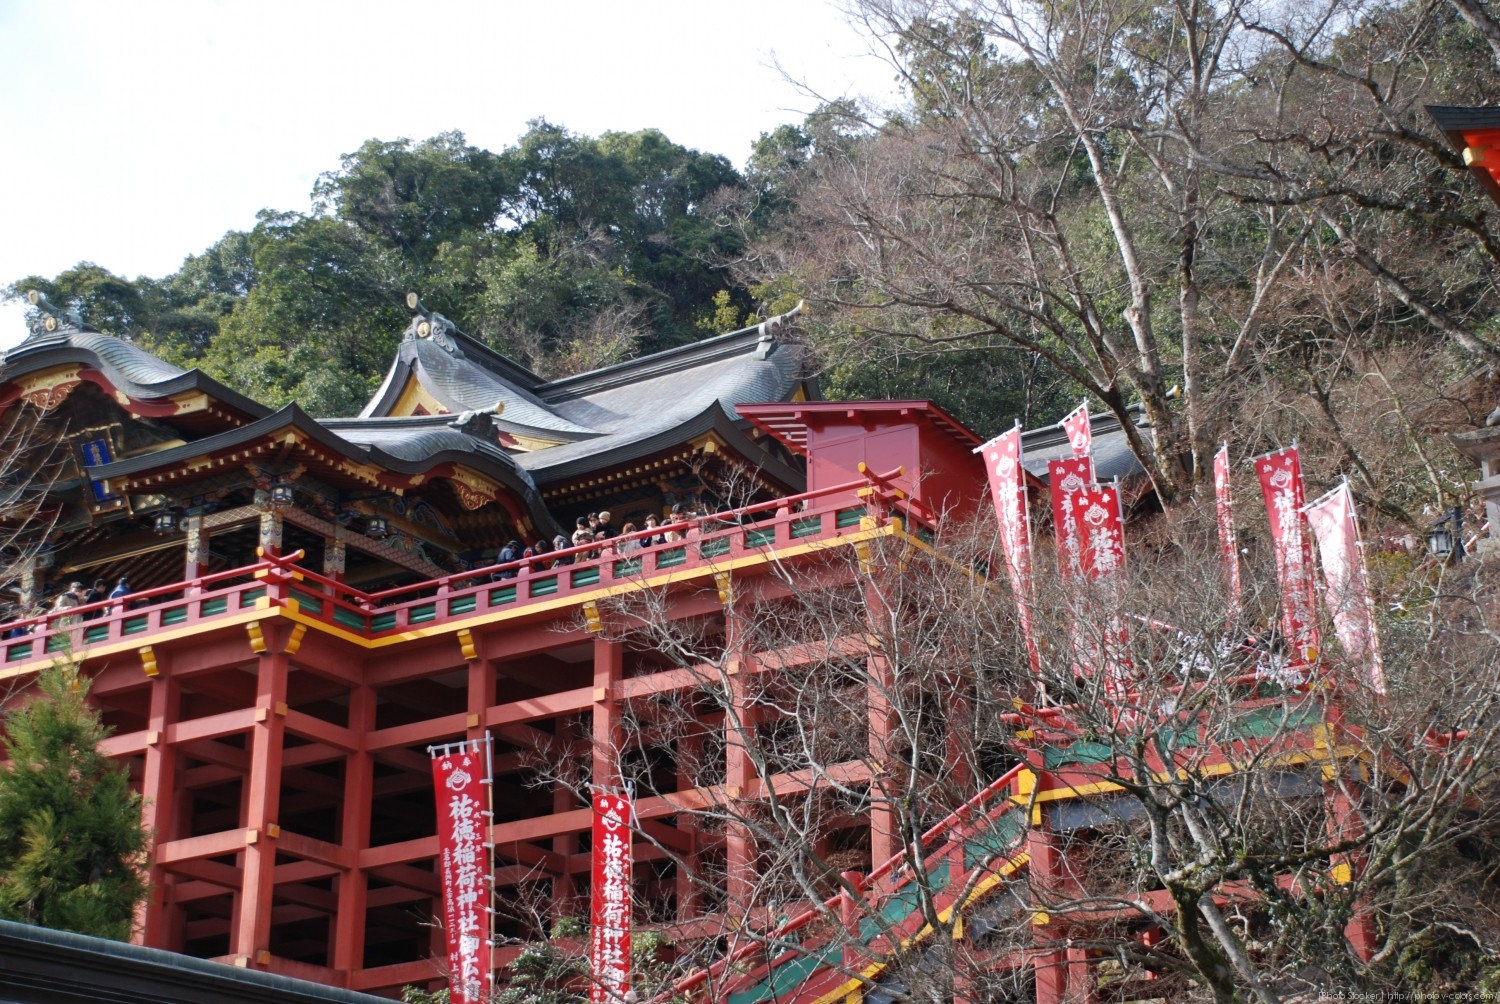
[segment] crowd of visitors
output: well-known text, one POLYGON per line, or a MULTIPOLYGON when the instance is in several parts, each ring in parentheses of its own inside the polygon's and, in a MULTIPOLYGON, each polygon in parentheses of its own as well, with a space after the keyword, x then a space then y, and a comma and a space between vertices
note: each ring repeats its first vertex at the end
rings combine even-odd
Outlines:
POLYGON ((588 559, 600 557, 607 548, 616 554, 625 555, 650 547, 682 540, 689 536, 691 527, 702 515, 693 504, 675 504, 667 517, 660 518, 653 514, 646 515, 639 526, 632 520, 617 526, 611 511, 605 510, 577 517, 571 537, 559 534, 549 542, 541 538, 526 547, 517 539, 511 539, 497 554, 495 564, 515 566, 497 569, 491 577, 496 581, 515 578, 521 567, 544 569, 570 565, 580 558, 588 559), (549 558, 545 554, 572 551, 549 558), (587 547, 587 551, 576 550, 587 547))
POLYGON ((56 628, 69 628, 77 625, 81 620, 93 620, 114 610, 114 606, 94 606, 107 600, 120 600, 131 592, 127 577, 121 577, 111 591, 105 579, 96 579, 87 591, 82 581, 73 581, 64 589, 53 596, 51 600, 28 608, 19 603, 0 604, 0 624, 11 625, 0 633, 0 638, 8 639, 25 636, 37 630, 42 625, 36 619, 53 613, 49 626, 56 628))

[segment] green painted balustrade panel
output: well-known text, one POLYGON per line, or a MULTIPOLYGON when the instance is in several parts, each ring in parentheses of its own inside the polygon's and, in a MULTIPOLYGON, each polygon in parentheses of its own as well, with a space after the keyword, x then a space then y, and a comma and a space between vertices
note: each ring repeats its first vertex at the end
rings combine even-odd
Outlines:
POLYGON ((314 615, 321 615, 324 605, 323 599, 301 591, 294 590, 289 594, 298 604, 300 608, 314 615))
POLYGON ((200 615, 205 616, 210 616, 225 613, 228 608, 228 596, 220 596, 211 598, 204 600, 200 603, 200 615))
POLYGON ((258 600, 266 595, 266 591, 264 587, 259 587, 246 590, 240 594, 240 605, 241 609, 249 608, 254 606, 258 600))
POLYGON ((617 578, 623 578, 640 574, 642 567, 642 558, 632 558, 615 561, 613 567, 613 575, 617 578))
POLYGON ((730 552, 732 544, 730 537, 724 536, 703 541, 699 546, 700 557, 709 558, 721 556, 730 552))
POLYGON ((448 602, 448 612, 449 616, 464 614, 473 612, 477 606, 477 594, 472 594, 451 598, 448 602))
POLYGON ((536 580, 531 583, 529 593, 531 597, 552 595, 558 592, 559 586, 559 579, 556 575, 548 578, 536 580))
POLYGON ((83 640, 85 644, 92 644, 107 639, 109 635, 109 625, 97 625, 84 628, 83 640))
POLYGON ((373 631, 380 631, 392 629, 396 623, 396 615, 393 611, 372 616, 370 620, 370 629, 373 631))
MULTIPOLYGON (((890 897, 882 907, 877 917, 866 917, 860 924, 860 942, 867 944, 908 917, 920 907, 921 889, 918 882, 913 881, 904 886, 890 897)), ((949 885, 951 872, 945 858, 928 873, 928 888, 933 892, 941 891, 949 885)))
POLYGON ((817 535, 822 529, 822 517, 818 515, 805 517, 792 521, 790 528, 790 535, 794 539, 817 535))
POLYGON ((1077 741, 1065 747, 1046 746, 1043 751, 1045 768, 1054 769, 1072 764, 1091 764, 1108 762, 1113 759, 1114 751, 1109 745, 1087 741, 1077 741))
POLYGON ((595 565, 570 572, 569 579, 571 586, 575 588, 599 584, 601 573, 599 565, 595 565))
POLYGON ((836 943, 818 953, 792 956, 782 961, 758 984, 729 995, 728 1004, 758 1004, 775 1000, 805 984, 818 970, 836 965, 841 961, 841 952, 836 943))
POLYGON ((126 635, 140 633, 146 631, 149 625, 149 620, 144 615, 125 619, 122 624, 122 634, 126 635))
POLYGON ((674 567, 684 564, 687 559, 687 551, 685 547, 679 547, 664 550, 658 553, 656 560, 656 568, 662 568, 674 567))
POLYGON ((32 641, 25 641, 6 646, 6 661, 9 662, 25 660, 31 656, 34 645, 32 641))
POLYGON ((340 606, 335 606, 333 610, 333 621, 340 626, 363 632, 369 627, 364 616, 356 612, 340 606))
POLYGON ((413 624, 429 623, 437 619, 437 606, 436 602, 410 608, 408 614, 408 623, 413 624))
POLYGON ((188 614, 188 610, 185 605, 165 609, 161 611, 160 618, 160 624, 164 627, 183 623, 187 620, 188 614))
POLYGON ((489 605, 494 606, 508 604, 514 602, 517 597, 517 586, 513 584, 489 590, 489 605))
POLYGON ((1018 807, 1012 809, 990 823, 984 830, 967 838, 964 844, 965 870, 976 868, 986 860, 998 860, 1014 852, 1016 842, 1026 829, 1026 809, 1018 807))
POLYGON ((745 533, 744 542, 746 547, 762 547, 771 545, 775 543, 776 531, 774 527, 767 527, 749 530, 745 533))
POLYGON ((835 524, 837 528, 846 528, 858 525, 860 521, 867 513, 866 507, 860 506, 852 508, 837 510, 835 524))

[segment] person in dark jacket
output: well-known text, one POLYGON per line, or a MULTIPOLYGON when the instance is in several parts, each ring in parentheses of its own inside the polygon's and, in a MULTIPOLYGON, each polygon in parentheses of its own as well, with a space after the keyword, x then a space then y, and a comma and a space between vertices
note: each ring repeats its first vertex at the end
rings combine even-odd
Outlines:
MULTIPOLYGON (((88 591, 83 601, 83 606, 101 602, 109 597, 106 580, 99 578, 94 581, 92 586, 88 591)), ((101 608, 84 613, 84 619, 92 619, 99 617, 104 612, 101 608)))
MULTIPOLYGON (((500 550, 496 560, 497 564, 505 564, 517 561, 522 557, 522 550, 519 540, 512 539, 500 550)), ((519 572, 514 568, 497 570, 491 577, 495 580, 501 580, 515 578, 519 572)))

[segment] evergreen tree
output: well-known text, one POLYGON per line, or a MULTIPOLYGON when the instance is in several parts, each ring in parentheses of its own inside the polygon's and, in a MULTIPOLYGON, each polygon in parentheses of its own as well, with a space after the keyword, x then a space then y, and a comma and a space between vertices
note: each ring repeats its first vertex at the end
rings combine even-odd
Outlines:
POLYGON ((9 762, 0 769, 0 917, 52 928, 122 940, 130 935, 135 907, 146 895, 146 884, 139 870, 148 840, 141 824, 141 798, 130 790, 127 771, 98 748, 109 731, 85 701, 89 683, 70 666, 56 666, 40 675, 36 694, 4 713, 4 746, 9 762))

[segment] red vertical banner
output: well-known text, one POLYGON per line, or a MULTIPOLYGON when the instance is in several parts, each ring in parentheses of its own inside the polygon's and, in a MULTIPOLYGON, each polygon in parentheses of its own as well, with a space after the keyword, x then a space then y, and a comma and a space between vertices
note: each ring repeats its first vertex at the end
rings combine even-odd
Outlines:
POLYGON ((1221 556, 1223 562, 1229 605, 1228 621, 1232 623, 1238 618, 1241 608, 1241 586, 1238 548, 1231 505, 1229 448, 1226 442, 1215 455, 1213 463, 1216 515, 1221 556))
POLYGON ((1279 588, 1281 592, 1281 626, 1293 670, 1304 668, 1317 660, 1319 644, 1311 548, 1303 512, 1304 490, 1299 457, 1295 446, 1259 457, 1255 463, 1268 514, 1279 588))
POLYGON ((1039 652, 1031 623, 1032 565, 1029 511, 1024 469, 1022 465, 1021 430, 1018 426, 978 448, 983 455, 997 515, 1010 583, 1016 599, 1018 619, 1032 672, 1037 673, 1040 668, 1039 652))
POLYGON ((1092 436, 1086 400, 1077 409, 1065 416, 1061 423, 1067 436, 1070 448, 1075 457, 1087 456, 1091 451, 1092 436))
POLYGON ((1131 665, 1128 650, 1128 632, 1120 612, 1123 584, 1115 577, 1124 567, 1123 518, 1118 486, 1093 484, 1070 496, 1080 542, 1081 572, 1094 582, 1083 602, 1084 623, 1076 626, 1075 651, 1084 654, 1088 663, 1104 672, 1105 693, 1113 700, 1122 700, 1127 696, 1131 665))
POLYGON ((1071 496, 1075 523, 1080 541, 1080 567, 1092 579, 1098 580, 1122 568, 1124 563, 1123 524, 1119 493, 1114 485, 1088 485, 1071 496))
POLYGON ((591 1004, 620 1004, 629 990, 632 904, 632 879, 631 804, 627 795, 596 793, 593 799, 592 883, 591 896, 591 1004))
POLYGON ((433 770, 436 793, 439 848, 439 876, 442 888, 451 993, 453 1004, 478 1004, 488 998, 492 982, 489 912, 490 864, 486 843, 487 803, 484 754, 465 744, 463 750, 433 757, 433 770))
POLYGON ((1091 461, 1087 456, 1049 460, 1048 465, 1050 498, 1054 522, 1055 540, 1058 551, 1059 573, 1064 580, 1074 577, 1082 571, 1082 545, 1074 507, 1071 503, 1072 496, 1086 489, 1093 479, 1091 461))
POLYGON ((1346 654, 1364 668, 1364 682, 1378 694, 1386 692, 1373 604, 1352 495, 1346 482, 1303 509, 1318 543, 1318 551, 1325 578, 1326 596, 1335 631, 1346 654))

